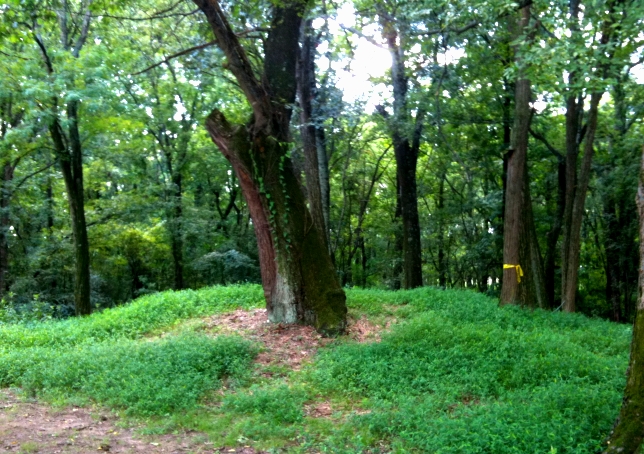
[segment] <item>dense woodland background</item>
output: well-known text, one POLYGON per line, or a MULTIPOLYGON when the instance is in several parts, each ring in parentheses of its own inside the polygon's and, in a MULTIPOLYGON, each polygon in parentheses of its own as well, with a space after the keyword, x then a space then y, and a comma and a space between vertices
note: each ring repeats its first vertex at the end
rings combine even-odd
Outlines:
MULTIPOLYGON (((549 305, 555 310, 561 306, 561 273, 566 191, 583 171, 581 150, 592 108, 591 94, 601 94, 583 212, 576 311, 620 321, 632 321, 636 309, 638 264, 636 194, 644 112, 643 57, 644 3, 630 0, 531 2, 528 27, 517 26, 517 4, 501 0, 488 2, 357 0, 353 2, 321 2, 312 9, 301 32, 299 96, 292 119, 291 157, 306 189, 306 142, 314 136, 329 248, 342 285, 394 289, 419 285, 474 288, 493 296, 500 295, 502 280, 505 171, 515 117, 515 83, 518 74, 529 79, 532 93, 528 155, 529 189, 538 245, 543 261, 549 305), (362 87, 362 98, 340 91, 341 77, 359 63, 353 55, 371 46, 392 52, 391 71, 362 87), (410 203, 402 188, 414 178, 398 179, 395 152, 404 146, 418 159, 412 174, 416 176, 417 227, 403 223, 403 208, 410 203), (420 248, 402 243, 416 227, 419 231, 420 248), (376 89, 386 93, 376 103, 370 93, 376 89)), ((244 124, 251 112, 213 38, 205 18, 191 2, 103 2, 98 0, 8 1, 0 5, 0 290, 3 313, 40 318, 74 314, 74 289, 75 275, 83 258, 82 244, 88 244, 90 300, 94 308, 110 307, 149 292, 260 280, 257 248, 248 209, 230 164, 215 147, 202 125, 215 106, 232 121, 244 124)), ((271 3, 267 1, 220 2, 254 65, 261 66, 271 3)))

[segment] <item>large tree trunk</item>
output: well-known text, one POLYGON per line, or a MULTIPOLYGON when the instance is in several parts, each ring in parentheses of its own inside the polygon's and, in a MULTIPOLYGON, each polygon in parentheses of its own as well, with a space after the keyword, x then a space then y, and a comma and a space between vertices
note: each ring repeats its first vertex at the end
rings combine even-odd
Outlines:
POLYGON ((305 11, 305 1, 288 1, 274 7, 271 27, 265 45, 264 73, 261 80, 257 79, 245 52, 216 0, 193 0, 206 16, 221 48, 228 60, 228 67, 234 75, 253 109, 253 118, 248 125, 230 125, 220 111, 213 111, 207 120, 206 127, 213 140, 234 168, 247 201, 257 237, 263 286, 270 320, 274 322, 303 323, 312 325, 325 334, 336 334, 344 331, 346 324, 346 297, 337 279, 322 233, 313 221, 288 154, 291 145, 289 132, 290 106, 294 102, 296 87, 296 66, 301 18, 305 11))
POLYGON ((639 186, 637 196, 637 203, 639 214, 640 259, 639 274, 639 294, 636 317, 634 325, 630 359, 627 382, 622 405, 615 427, 608 442, 606 453, 639 454, 644 453, 644 318, 644 147, 640 172, 639 186))
POLYGON ((300 106, 301 135, 305 160, 304 168, 305 172, 307 193, 310 211, 314 222, 319 231, 322 232, 326 247, 329 251, 329 233, 328 216, 325 209, 325 198, 329 196, 323 188, 322 174, 328 179, 328 169, 324 172, 323 166, 328 166, 325 157, 321 156, 322 147, 318 145, 318 133, 313 108, 313 101, 316 90, 315 65, 315 40, 313 36, 312 19, 308 19, 303 25, 301 34, 302 38, 301 50, 298 62, 298 95, 300 106))
MULTIPOLYGON (((504 271, 500 305, 515 304, 530 307, 545 307, 547 303, 542 262, 536 237, 530 197, 527 162, 527 154, 531 113, 530 105, 531 99, 531 81, 521 74, 515 85, 515 119, 513 135, 513 147, 508 153, 507 187, 506 192, 504 226, 504 248, 503 253, 504 271)), ((530 18, 530 5, 521 9, 520 31, 527 30, 530 18)))

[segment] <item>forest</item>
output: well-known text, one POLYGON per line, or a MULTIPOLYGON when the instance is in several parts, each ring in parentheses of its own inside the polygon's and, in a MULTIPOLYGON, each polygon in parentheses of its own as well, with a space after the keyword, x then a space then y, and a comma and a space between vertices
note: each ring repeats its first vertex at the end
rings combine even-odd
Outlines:
POLYGON ((17 411, 0 412, 0 448, 10 452, 96 452, 222 452, 641 453, 644 436, 644 245, 639 239, 644 233, 644 2, 637 0, 317 0, 118 0, 5 0, 0 6, 0 402, 17 411), (115 430, 62 447, 31 439, 18 413, 47 414, 70 405, 97 431, 96 419, 125 425, 132 438, 114 437, 115 430))

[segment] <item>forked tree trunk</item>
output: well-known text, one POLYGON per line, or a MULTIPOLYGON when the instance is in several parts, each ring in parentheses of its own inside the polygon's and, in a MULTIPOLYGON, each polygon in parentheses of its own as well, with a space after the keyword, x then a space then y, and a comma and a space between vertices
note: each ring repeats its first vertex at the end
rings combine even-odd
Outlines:
MULTIPOLYGON (((504 223, 504 246, 503 253, 504 271, 500 305, 515 304, 530 307, 545 307, 547 302, 543 269, 533 218, 529 186, 527 162, 527 154, 531 113, 530 105, 531 97, 531 81, 520 74, 515 87, 515 118, 513 136, 513 147, 508 153, 507 181, 504 223)), ((530 18, 530 5, 521 9, 520 31, 527 30, 530 18)))
MULTIPOLYGON (((573 313, 576 309, 576 296, 578 283, 579 261, 581 238, 581 227, 583 218, 586 194, 590 179, 592 159, 594 152, 594 140, 597 127, 598 107, 604 91, 592 92, 587 122, 585 126, 581 127, 581 120, 583 116, 583 101, 581 97, 576 98, 572 93, 567 99, 566 126, 566 197, 563 222, 562 262, 561 266, 562 278, 562 306, 564 311, 573 313), (579 172, 577 168, 577 159, 583 135, 584 142, 584 155, 579 172)), ((605 79, 608 75, 610 61, 615 51, 608 46, 615 29, 615 17, 614 10, 616 1, 610 0, 606 6, 608 16, 602 25, 602 32, 600 43, 610 58, 598 65, 605 79)), ((572 30, 573 35, 579 33, 577 22, 579 14, 579 0, 575 0, 570 3, 571 15, 574 20, 572 30)), ((569 83, 573 85, 578 79, 578 75, 573 71, 570 75, 569 83)))
POLYGON ((57 117, 50 126, 50 131, 60 163, 66 188, 72 227, 75 267, 74 294, 76 315, 86 315, 91 313, 90 290, 90 266, 89 245, 84 207, 84 195, 82 157, 82 151, 78 125, 78 104, 75 100, 67 104, 67 114, 69 121, 69 133, 67 139, 57 117))
POLYGON ((263 286, 270 320, 274 322, 301 323, 312 325, 325 334, 336 334, 344 331, 346 324, 346 297, 339 283, 322 235, 312 218, 293 168, 289 153, 291 145, 289 132, 290 106, 295 98, 299 30, 307 2, 295 0, 283 2, 273 8, 272 23, 265 46, 264 73, 261 80, 256 78, 253 68, 217 0, 193 0, 206 16, 218 42, 228 61, 228 67, 234 75, 254 111, 253 119, 246 125, 231 125, 220 111, 214 110, 207 120, 206 127, 214 142, 233 166, 248 204, 257 237, 263 286))
MULTIPOLYGON (((74 294, 76 315, 86 315, 91 313, 90 288, 90 263, 89 246, 84 208, 83 164, 82 145, 79 129, 79 100, 71 100, 66 104, 67 130, 66 134, 60 117, 58 99, 53 97, 51 106, 54 114, 48 126, 53 143, 55 152, 59 160, 66 188, 71 221, 75 264, 74 294)), ((67 2, 62 2, 61 9, 55 10, 60 28, 60 38, 62 46, 74 58, 79 58, 80 52, 88 37, 92 16, 89 8, 92 2, 91 0, 82 4, 80 9, 76 13, 81 20, 75 42, 71 40, 68 25, 69 6, 67 2)), ((41 52, 47 72, 50 76, 54 74, 54 66, 45 44, 38 34, 34 34, 34 38, 41 52)))
POLYGON ((643 146, 642 164, 640 168, 640 174, 637 198, 637 203, 639 214, 640 259, 639 274, 639 293, 636 316, 633 331, 633 335, 627 382, 622 405, 615 427, 608 442, 608 447, 605 453, 636 454, 644 454, 644 148, 643 146))

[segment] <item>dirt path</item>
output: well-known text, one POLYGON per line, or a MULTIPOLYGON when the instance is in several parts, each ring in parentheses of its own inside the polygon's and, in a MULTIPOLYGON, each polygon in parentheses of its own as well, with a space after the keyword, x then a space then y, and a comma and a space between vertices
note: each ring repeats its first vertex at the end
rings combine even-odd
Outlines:
POLYGON ((251 448, 236 448, 216 447, 209 443, 206 435, 193 432, 175 435, 141 436, 135 433, 134 429, 117 427, 117 419, 108 412, 76 407, 54 408, 35 402, 24 402, 8 391, 0 389, 0 453, 80 454, 85 453, 148 453, 152 454, 171 453, 199 454, 228 452, 232 453, 255 454, 259 452, 251 448))

